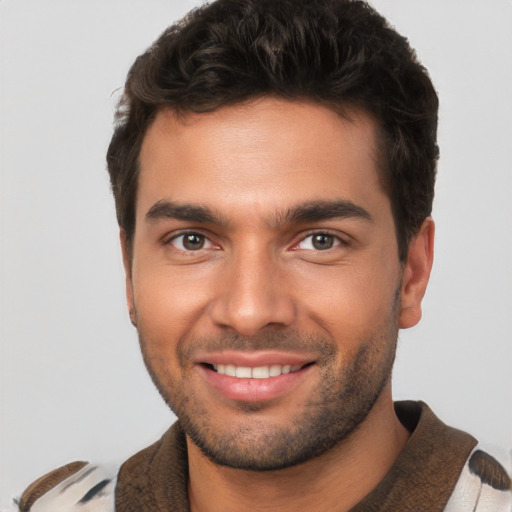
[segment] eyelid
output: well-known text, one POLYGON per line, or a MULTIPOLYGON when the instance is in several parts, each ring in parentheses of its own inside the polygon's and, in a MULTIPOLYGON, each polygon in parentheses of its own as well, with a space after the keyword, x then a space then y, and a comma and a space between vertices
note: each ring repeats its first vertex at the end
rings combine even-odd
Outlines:
POLYGON ((338 232, 334 232, 328 229, 316 229, 300 234, 300 239, 296 242, 294 242, 291 248, 293 250, 308 250, 322 252, 328 252, 329 250, 333 250, 337 247, 342 246, 346 247, 350 244, 348 235, 343 236, 338 232), (331 236, 335 239, 335 243, 332 248, 321 251, 317 249, 300 249, 298 246, 307 239, 317 235, 326 235, 331 236))
POLYGON ((199 252, 206 249, 206 250, 219 248, 219 244, 215 243, 212 239, 212 236, 204 232, 200 229, 182 229, 177 231, 170 233, 162 237, 162 241, 163 245, 173 246, 172 247, 179 251, 190 253, 199 252), (197 235, 203 237, 208 245, 208 247, 203 247, 194 251, 188 250, 184 248, 180 248, 175 246, 172 242, 178 239, 189 235, 197 235))

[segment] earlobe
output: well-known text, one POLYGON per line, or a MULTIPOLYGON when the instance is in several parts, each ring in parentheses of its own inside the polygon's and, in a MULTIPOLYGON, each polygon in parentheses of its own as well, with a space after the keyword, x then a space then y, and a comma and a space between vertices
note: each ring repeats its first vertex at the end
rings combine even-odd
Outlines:
POLYGON ((127 304, 130 318, 132 325, 137 326, 137 317, 134 299, 133 283, 132 278, 132 253, 127 238, 126 233, 122 228, 120 231, 120 241, 121 245, 124 269, 125 269, 125 281, 127 304))
POLYGON ((415 326, 420 320, 422 312, 421 308, 421 304, 428 282, 433 261, 434 241, 434 236, 435 228, 433 220, 429 217, 422 224, 417 234, 410 242, 407 260, 405 264, 402 278, 401 293, 401 308, 399 316, 399 327, 404 329, 415 326))

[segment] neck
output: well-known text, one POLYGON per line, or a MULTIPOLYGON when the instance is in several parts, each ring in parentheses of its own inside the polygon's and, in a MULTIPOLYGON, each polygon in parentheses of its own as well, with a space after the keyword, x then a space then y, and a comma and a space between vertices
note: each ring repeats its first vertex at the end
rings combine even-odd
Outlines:
POLYGON ((192 512, 228 512, 241 510, 286 512, 300 510, 337 510, 341 512, 348 510, 373 490, 389 471, 407 441, 409 434, 396 417, 391 397, 391 390, 389 385, 383 392, 365 421, 346 439, 324 454, 299 465, 276 471, 262 472, 239 470, 216 465, 203 455, 191 441, 187 439, 189 462, 189 497, 192 512))

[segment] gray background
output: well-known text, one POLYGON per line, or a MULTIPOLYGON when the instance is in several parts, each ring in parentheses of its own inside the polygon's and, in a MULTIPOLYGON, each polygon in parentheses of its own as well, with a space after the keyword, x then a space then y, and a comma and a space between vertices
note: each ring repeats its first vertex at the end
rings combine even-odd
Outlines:
MULTIPOLYGON (((191 0, 90 0, 5 0, 0 3, 0 168, 0 386, 0 509, 34 478, 70 460, 118 461, 157 439, 173 419, 151 384, 140 359, 136 336, 126 313, 117 230, 104 161, 116 98, 132 60, 168 25, 198 3, 191 0)), ((512 98, 512 2, 505 0, 375 0, 374 4, 409 39, 430 72, 440 95, 440 165, 434 216, 437 223, 436 259, 420 326, 401 333, 394 379, 395 397, 426 400, 443 420, 464 429, 506 453, 512 446, 512 205, 512 98)))

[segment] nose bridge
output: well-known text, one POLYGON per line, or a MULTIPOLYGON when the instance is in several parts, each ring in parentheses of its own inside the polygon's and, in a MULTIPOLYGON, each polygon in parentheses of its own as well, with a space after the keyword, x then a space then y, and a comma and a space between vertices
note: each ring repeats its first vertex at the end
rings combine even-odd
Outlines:
POLYGON ((261 246, 255 243, 247 243, 231 255, 221 276, 218 291, 212 309, 212 319, 219 326, 231 328, 243 335, 254 335, 260 330, 269 326, 282 327, 290 325, 295 317, 295 308, 284 270, 279 259, 269 248, 261 246))

